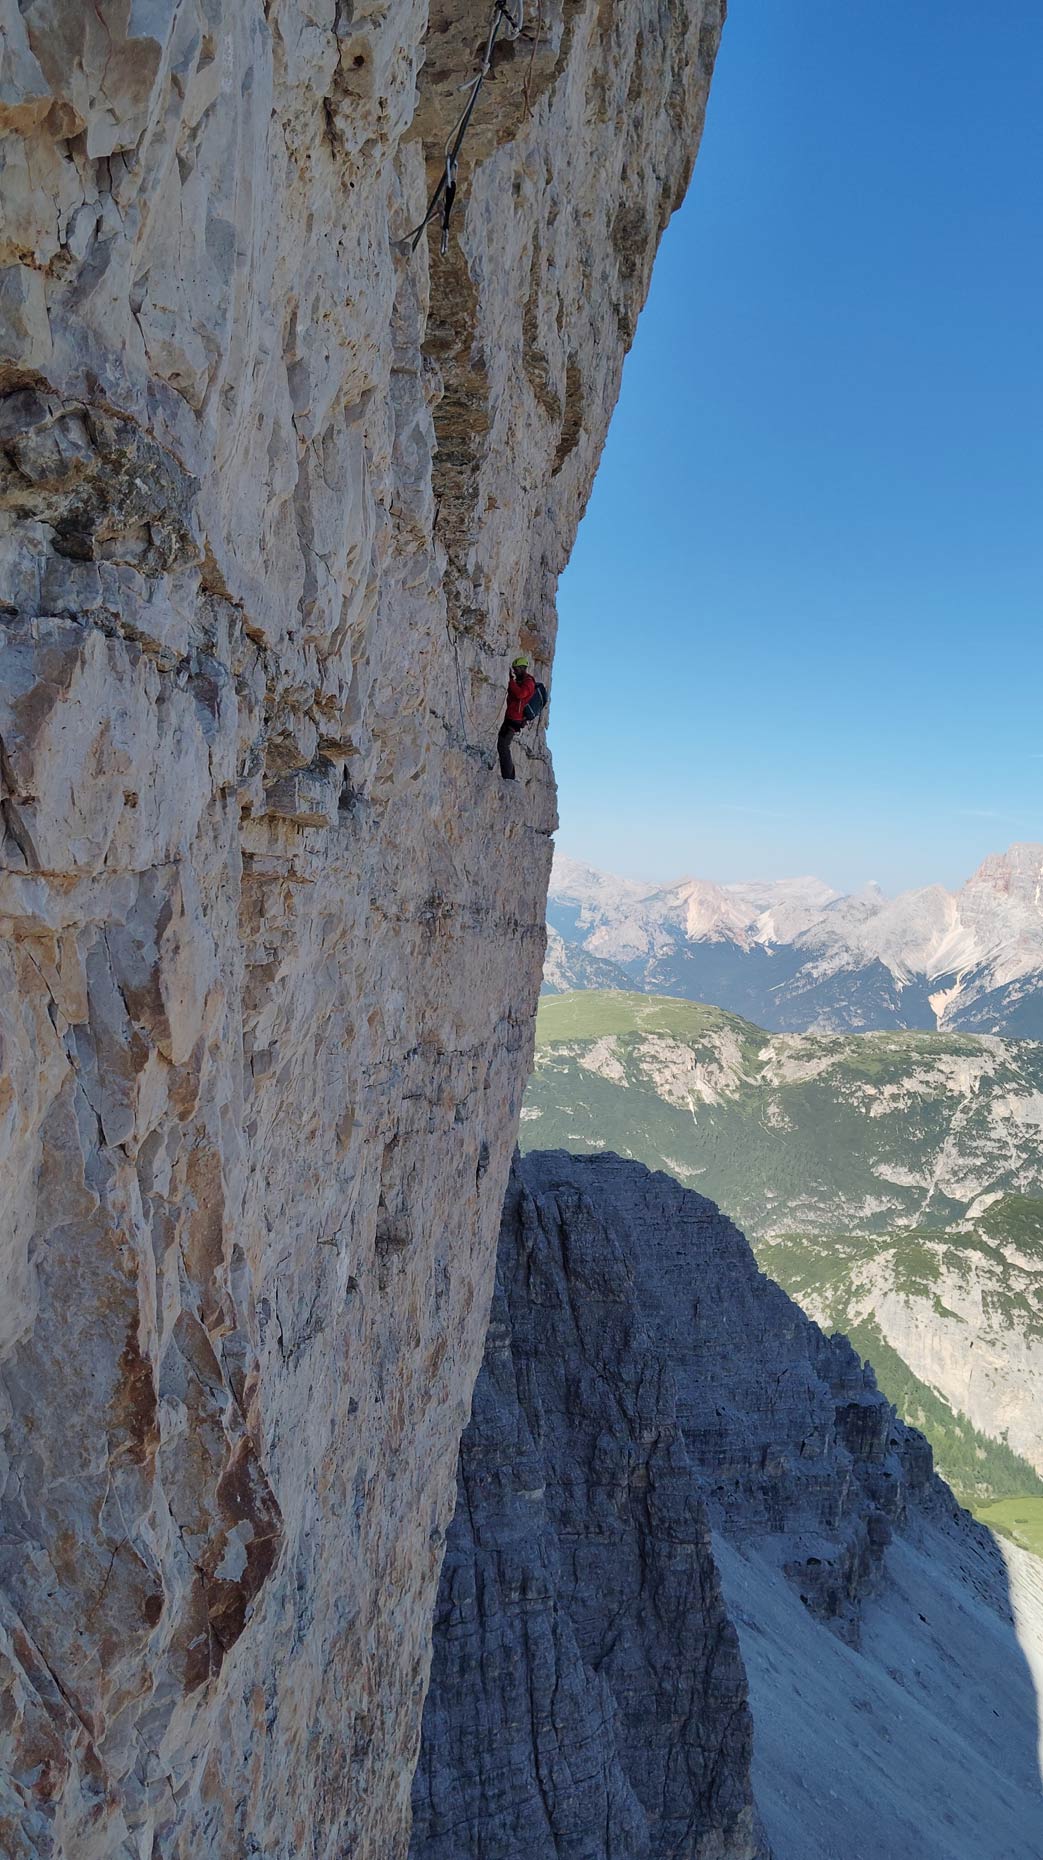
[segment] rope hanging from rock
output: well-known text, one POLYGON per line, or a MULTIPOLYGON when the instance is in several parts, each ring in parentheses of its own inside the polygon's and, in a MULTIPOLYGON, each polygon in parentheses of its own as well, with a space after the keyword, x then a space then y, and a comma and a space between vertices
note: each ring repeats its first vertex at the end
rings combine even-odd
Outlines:
POLYGON ((543 37, 543 0, 537 0, 537 23, 535 33, 531 35, 532 39, 532 48, 525 80, 524 96, 525 100, 525 115, 527 122, 531 116, 532 111, 531 88, 536 56, 543 37))
POLYGON ((493 12, 482 64, 477 76, 469 84, 470 95, 461 116, 447 139, 445 150, 445 166, 424 218, 411 235, 411 251, 415 252, 423 233, 442 203, 441 256, 447 255, 449 225, 456 194, 458 162, 461 149, 483 82, 490 69, 494 49, 501 27, 506 23, 515 38, 522 32, 524 0, 517 0, 515 13, 511 13, 503 0, 494 0, 493 12))

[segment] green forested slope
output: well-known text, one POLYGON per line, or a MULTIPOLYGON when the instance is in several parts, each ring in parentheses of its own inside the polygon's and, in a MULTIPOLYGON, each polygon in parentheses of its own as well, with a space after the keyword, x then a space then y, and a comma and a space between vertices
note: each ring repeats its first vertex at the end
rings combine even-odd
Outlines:
POLYGON ((933 1439, 940 1467, 961 1495, 977 1502, 1043 1491, 1043 1045, 956 1034, 772 1035, 722 1010, 664 997, 592 991, 544 998, 539 1010, 536 1065, 523 1114, 524 1146, 610 1149, 665 1170, 719 1202, 748 1234, 764 1267, 827 1326, 846 1330, 873 1364, 891 1399, 933 1439))

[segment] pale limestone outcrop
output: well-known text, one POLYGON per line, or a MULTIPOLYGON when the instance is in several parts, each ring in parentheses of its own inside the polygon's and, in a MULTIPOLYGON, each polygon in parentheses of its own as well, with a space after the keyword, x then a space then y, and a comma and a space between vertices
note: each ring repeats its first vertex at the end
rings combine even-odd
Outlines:
MULTIPOLYGON (((1004 1442, 1043 1475, 1043 1301, 1038 1258, 995 1240, 963 1255, 947 1235, 934 1251, 935 1277, 923 1288, 900 1282, 893 1254, 885 1251, 856 1270, 846 1301, 846 1322, 875 1323, 883 1337, 922 1382, 938 1392, 956 1413, 965 1415, 981 1434, 1004 1442)), ((811 1316, 827 1322, 819 1301, 813 1292, 806 1304, 811 1316)))
POLYGON ((520 636, 546 672, 554 643, 554 592, 595 467, 659 233, 688 179, 720 28, 721 0, 542 0, 539 44, 505 35, 476 112, 446 261, 407 252, 489 20, 484 5, 336 0, 157 0, 157 4, 9 0, 4 9, 0 400, 3 1152, 0 1515, 0 1839, 11 1856, 354 1856, 388 1860, 404 1851, 433 1605, 459 1437, 481 1351, 500 1209, 531 1045, 555 795, 543 737, 530 741, 516 789, 500 784, 491 757, 508 654, 520 636))

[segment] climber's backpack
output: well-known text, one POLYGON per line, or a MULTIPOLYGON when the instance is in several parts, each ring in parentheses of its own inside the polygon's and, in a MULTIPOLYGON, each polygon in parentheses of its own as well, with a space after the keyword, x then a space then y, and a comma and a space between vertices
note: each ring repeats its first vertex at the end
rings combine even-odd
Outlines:
POLYGON ((525 706, 523 714, 526 723, 536 721, 545 709, 548 700, 548 696, 545 684, 536 681, 535 690, 525 706))

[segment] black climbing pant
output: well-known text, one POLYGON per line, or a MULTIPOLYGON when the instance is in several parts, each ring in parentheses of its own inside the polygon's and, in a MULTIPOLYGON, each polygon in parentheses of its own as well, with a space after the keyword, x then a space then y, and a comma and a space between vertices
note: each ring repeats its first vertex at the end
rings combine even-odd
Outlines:
POLYGON ((497 745, 501 776, 509 781, 516 778, 511 748, 514 739, 520 732, 521 727, 505 719, 498 734, 497 745))

